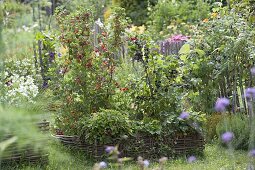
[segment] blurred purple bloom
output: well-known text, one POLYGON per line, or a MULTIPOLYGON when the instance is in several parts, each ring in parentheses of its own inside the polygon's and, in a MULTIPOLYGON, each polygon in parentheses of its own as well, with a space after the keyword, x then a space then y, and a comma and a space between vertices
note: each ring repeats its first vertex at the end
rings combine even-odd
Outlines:
POLYGON ((192 163, 196 161, 197 160, 195 156, 190 156, 191 157, 188 157, 187 161, 189 162, 187 163, 192 163))
POLYGON ((252 149, 249 153, 250 158, 251 157, 255 157, 255 149, 252 149))
POLYGON ((234 137, 234 134, 231 132, 226 132, 222 134, 221 138, 224 143, 228 143, 232 141, 234 137))
POLYGON ((255 67, 252 67, 251 70, 250 70, 252 75, 255 76, 255 67))
POLYGON ((182 112, 179 117, 179 118, 184 120, 189 118, 189 113, 185 112, 182 112))
POLYGON ((111 146, 107 146, 105 150, 107 153, 111 153, 115 148, 116 147, 111 146))
POLYGON ((246 170, 254 170, 255 169, 253 165, 250 163, 249 163, 246 170))
POLYGON ((225 98, 218 98, 215 105, 215 109, 217 112, 221 112, 225 111, 226 108, 230 103, 229 99, 225 98))
POLYGON ((144 167, 148 167, 150 163, 149 162, 148 160, 145 160, 143 161, 144 167))
POLYGON ((103 168, 107 168, 107 163, 102 161, 102 162, 99 163, 100 168, 105 169, 103 168))
POLYGON ((61 57, 62 56, 61 53, 58 53, 58 57, 61 57))
POLYGON ((247 88, 245 91, 244 97, 248 99, 255 97, 255 88, 251 87, 253 88, 247 88))

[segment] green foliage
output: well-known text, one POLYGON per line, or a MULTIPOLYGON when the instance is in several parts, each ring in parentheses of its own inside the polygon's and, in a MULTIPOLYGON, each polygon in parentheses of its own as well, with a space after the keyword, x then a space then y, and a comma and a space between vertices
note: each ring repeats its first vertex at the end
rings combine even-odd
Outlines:
MULTIPOLYGON (((15 142, 12 142, 11 147, 12 145, 12 149, 14 148, 18 149, 16 151, 17 151, 22 148, 30 148, 32 152, 33 151, 37 152, 39 148, 42 152, 44 152, 48 149, 45 146, 46 137, 44 134, 40 133, 36 126, 37 122, 41 121, 39 117, 33 116, 29 113, 23 110, 17 109, 8 109, 4 107, 0 106, 0 121, 1 125, 0 130, 0 142, 2 142, 6 140, 7 139, 14 139, 9 137, 15 137, 15 142)), ((7 147, 1 154, 0 161, 2 156, 8 156, 8 155, 13 152, 10 152, 7 147)), ((23 151, 21 154, 25 154, 23 151)), ((11 151, 15 152, 15 150, 11 151)))
POLYGON ((2 6, 3 6, 4 19, 4 23, 6 27, 11 28, 14 26, 22 26, 27 20, 32 20, 27 17, 31 17, 28 15, 31 11, 31 7, 28 5, 23 4, 14 0, 5 0, 2 6), (22 23, 23 21, 23 24, 22 23))
POLYGON ((4 48, 4 44, 2 36, 3 26, 3 21, 4 17, 3 12, 3 6, 0 2, 0 55, 3 54, 4 48))
POLYGON ((246 104, 239 104, 245 102, 240 96, 244 94, 244 90, 251 80, 249 71, 253 64, 252 62, 254 57, 254 32, 251 25, 242 17, 238 14, 233 11, 235 10, 230 11, 226 8, 217 8, 209 21, 202 23, 196 35, 190 43, 192 47, 190 53, 186 56, 182 62, 184 63, 181 68, 183 75, 187 78, 184 82, 191 87, 187 90, 187 97, 191 99, 191 104, 195 110, 209 113, 213 112, 212 108, 217 97, 222 96, 229 97, 234 102, 232 110, 235 111, 237 107, 243 106, 246 104))
POLYGON ((117 141, 119 141, 122 137, 131 135, 133 129, 131 121, 129 119, 127 114, 114 110, 101 110, 100 112, 92 113, 94 114, 90 117, 85 117, 81 119, 83 126, 80 132, 83 134, 79 135, 86 138, 82 139, 87 142, 94 143, 95 141, 99 144, 112 144, 117 141))
POLYGON ((81 6, 85 8, 89 8, 88 7, 94 11, 94 19, 98 19, 99 18, 103 19, 103 16, 104 10, 106 6, 109 2, 111 0, 102 0, 98 1, 92 0, 84 0, 86 1, 76 0, 69 1, 63 0, 56 0, 56 5, 60 7, 64 7, 67 10, 71 12, 73 12, 78 9, 80 5, 81 6))
POLYGON ((195 1, 186 0, 178 1, 170 1, 160 0, 157 4, 153 9, 150 15, 150 20, 148 23, 150 33, 156 37, 160 36, 158 34, 158 33, 167 29, 168 26, 172 28, 162 33, 162 34, 166 34, 169 35, 169 33, 180 33, 184 34, 189 31, 190 27, 186 27, 186 23, 190 23, 194 24, 201 20, 202 20, 208 17, 209 9, 209 5, 208 3, 201 0, 195 1), (175 31, 174 31, 172 27, 176 27, 175 26, 177 27, 175 31))
POLYGON ((245 115, 241 114, 236 114, 238 115, 234 115, 226 117, 222 120, 221 120, 219 124, 217 124, 216 129, 217 135, 219 139, 219 143, 221 143, 221 136, 224 132, 229 131, 230 131, 234 134, 234 138, 230 145, 232 145, 234 149, 243 149, 247 150, 249 147, 249 141, 251 136, 252 130, 250 127, 250 122, 249 118, 245 115))
POLYGON ((208 142, 212 142, 217 137, 216 128, 219 122, 222 121, 223 117, 224 119, 223 115, 217 114, 214 114, 207 116, 207 118, 204 128, 205 128, 206 138, 208 142))
POLYGON ((148 19, 148 7, 154 6, 157 2, 157 0, 115 0, 114 3, 118 4, 120 7, 125 8, 127 15, 127 16, 131 18, 133 24, 136 25, 142 25, 146 23, 148 19))

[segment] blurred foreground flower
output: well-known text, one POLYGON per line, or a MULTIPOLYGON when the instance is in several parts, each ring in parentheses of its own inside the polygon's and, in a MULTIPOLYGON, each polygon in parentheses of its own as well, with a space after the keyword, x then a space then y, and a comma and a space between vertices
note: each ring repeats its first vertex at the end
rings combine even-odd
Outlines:
POLYGON ((101 168, 107 168, 107 163, 105 162, 101 162, 99 163, 100 167, 101 168))
POLYGON ((97 163, 95 164, 93 168, 93 170, 99 170, 107 168, 107 163, 102 161, 103 162, 97 163))
POLYGON ((232 141, 234 137, 234 134, 231 132, 226 132, 222 134, 221 138, 224 143, 228 143, 232 141))
POLYGON ((249 153, 250 158, 251 157, 254 157, 255 159, 255 149, 252 149, 249 153))
POLYGON ((109 155, 112 151, 114 151, 115 147, 113 146, 107 146, 105 150, 109 155))
POLYGON ((150 163, 149 162, 148 160, 143 160, 143 159, 140 155, 137 159, 137 163, 141 170, 143 170, 148 167, 150 163))
POLYGON ((215 110, 218 112, 223 112, 227 109, 226 108, 230 103, 229 99, 225 98, 218 98, 215 105, 215 110))
POLYGON ((189 162, 187 163, 192 163, 196 161, 197 160, 195 156, 190 156, 191 157, 188 157, 187 161, 189 162))
POLYGON ((255 97, 255 88, 254 88, 250 87, 252 88, 247 88, 245 91, 245 95, 243 96, 247 99, 250 99, 255 97))
POLYGON ((189 113, 185 112, 182 112, 179 117, 179 118, 184 120, 189 118, 189 113))
POLYGON ((148 167, 150 163, 149 162, 148 160, 145 160, 143 161, 144 167, 148 167))
POLYGON ((252 75, 255 76, 255 67, 252 67, 251 70, 250 70, 252 75))

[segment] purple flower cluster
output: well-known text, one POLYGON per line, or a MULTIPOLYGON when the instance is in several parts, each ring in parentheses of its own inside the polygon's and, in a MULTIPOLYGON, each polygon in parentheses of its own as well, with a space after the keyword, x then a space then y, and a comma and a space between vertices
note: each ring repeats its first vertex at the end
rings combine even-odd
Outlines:
POLYGON ((185 120, 189 118, 189 113, 185 112, 182 112, 179 117, 181 119, 185 120))
POLYGON ((106 153, 110 154, 111 153, 115 150, 115 147, 113 146, 107 146, 105 150, 106 152, 106 153))
POLYGON ((174 35, 168 39, 170 42, 174 42, 187 41, 190 37, 179 34, 178 35, 174 35))
POLYGON ((221 138, 224 143, 228 143, 232 141, 234 137, 234 134, 233 133, 228 131, 228 132, 223 133, 221 137, 221 138))
POLYGON ((148 160, 145 160, 143 161, 144 167, 148 167, 150 163, 149 162, 148 160))
POLYGON ((107 168, 107 163, 102 161, 102 162, 99 163, 99 165, 100 169, 104 169, 107 168))
POLYGON ((218 112, 223 112, 227 109, 226 108, 230 103, 229 99, 225 98, 218 98, 215 105, 215 110, 218 112))
POLYGON ((244 97, 248 99, 255 98, 255 88, 253 87, 251 88, 247 88, 245 91, 244 97))
POLYGON ((255 149, 252 149, 249 153, 250 158, 251 157, 254 157, 255 159, 255 149))
POLYGON ((54 52, 50 52, 49 55, 49 62, 51 62, 52 63, 55 59, 55 53, 54 52))
POLYGON ((187 161, 188 163, 192 163, 196 161, 197 160, 195 156, 192 156, 188 157, 187 161))
POLYGON ((250 70, 252 75, 255 76, 255 67, 252 67, 251 70, 250 70))
POLYGON ((166 56, 169 55, 177 55, 182 46, 184 45, 189 38, 189 37, 179 34, 180 35, 175 35, 167 39, 160 42, 160 53, 166 56))

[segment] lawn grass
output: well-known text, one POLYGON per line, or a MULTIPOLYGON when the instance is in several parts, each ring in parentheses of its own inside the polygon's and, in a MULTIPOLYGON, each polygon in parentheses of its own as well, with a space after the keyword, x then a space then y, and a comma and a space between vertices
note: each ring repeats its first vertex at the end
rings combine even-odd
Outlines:
MULTIPOLYGON (((238 170, 242 170, 247 169, 249 159, 247 155, 247 152, 243 151, 234 151, 233 154, 234 156, 229 155, 228 150, 212 144, 207 144, 205 150, 203 157, 199 157, 195 163, 188 164, 184 156, 174 160, 169 160, 166 165, 166 170, 227 170, 231 169, 238 170)), ((20 165, 16 167, 3 167, 7 170, 9 169, 11 170, 15 169, 24 170, 38 170, 42 169, 51 170, 91 170, 95 162, 86 158, 86 156, 82 152, 72 151, 59 144, 51 143, 49 147, 50 152, 48 165, 43 166, 38 166, 20 165)), ((125 170, 138 170, 134 161, 133 162, 129 162, 122 168, 125 170)), ((151 163, 149 170, 157 167, 157 163, 151 163)), ((109 164, 108 169, 113 169, 111 170, 117 169, 110 165, 109 164)))

